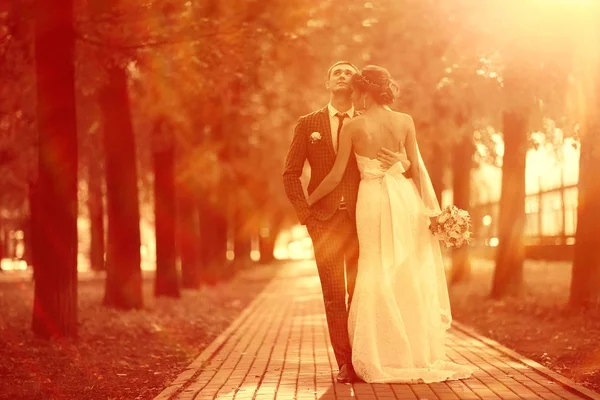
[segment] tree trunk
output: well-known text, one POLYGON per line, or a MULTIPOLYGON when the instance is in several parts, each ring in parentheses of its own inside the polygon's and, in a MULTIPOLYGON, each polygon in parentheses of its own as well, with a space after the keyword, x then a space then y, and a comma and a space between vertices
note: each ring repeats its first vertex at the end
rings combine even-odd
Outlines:
POLYGON ((155 150, 153 155, 154 175, 155 219, 156 241, 156 265, 155 296, 180 297, 180 286, 176 260, 177 256, 176 251, 175 230, 176 210, 175 175, 175 158, 173 146, 168 145, 163 148, 155 150))
POLYGON ((39 233, 39 214, 40 210, 37 204, 38 189, 37 191, 38 183, 34 181, 30 181, 28 195, 29 207, 30 217, 29 215, 30 232, 30 236, 26 245, 30 248, 31 265, 33 269, 33 278, 35 281, 35 269, 39 262, 38 261, 40 254, 35 249, 41 245, 43 247, 43 237, 39 233))
POLYGON ((28 267, 33 267, 32 240, 33 233, 32 230, 32 217, 30 212, 29 215, 25 216, 22 226, 23 234, 23 244, 24 248, 23 255, 23 259, 26 263, 28 267))
POLYGON ((106 269, 105 258, 105 239, 103 195, 102 184, 102 172, 100 166, 99 161, 91 157, 88 161, 88 186, 89 190, 88 201, 88 207, 90 218, 90 235, 91 239, 90 248, 90 259, 91 269, 95 271, 102 271, 106 269))
POLYGON ((243 268, 247 266, 252 262, 251 257, 251 237, 247 233, 243 232, 236 232, 236 237, 234 241, 234 254, 236 266, 239 268, 243 268))
POLYGON ((444 187, 443 179, 444 177, 444 153, 442 149, 439 145, 434 145, 432 157, 427 164, 427 167, 437 199, 440 204, 442 203, 442 194, 444 187))
POLYGON ((210 219, 205 216, 208 215, 210 209, 206 205, 202 198, 198 204, 198 220, 199 224, 198 226, 199 240, 197 250, 199 279, 201 283, 208 283, 209 261, 209 251, 211 234, 210 219))
POLYGON ((267 264, 272 262, 275 260, 274 253, 275 243, 277 236, 279 233, 279 229, 273 225, 266 227, 262 227, 259 232, 258 240, 259 250, 260 255, 259 262, 261 264, 267 264))
POLYGON ((597 171, 600 164, 600 118, 596 109, 589 118, 594 119, 587 122, 581 135, 581 146, 578 193, 577 224, 570 295, 570 304, 574 306, 600 308, 600 236, 597 232, 598 220, 600 216, 600 185, 598 184, 597 171))
POLYGON ((108 73, 109 82, 100 90, 99 97, 103 119, 106 177, 108 228, 107 253, 107 272, 104 305, 125 309, 139 308, 143 307, 141 261, 140 248, 141 244, 139 223, 140 218, 137 183, 136 158, 134 135, 131 120, 126 71, 118 67, 111 67, 108 73))
MULTIPOLYGON (((471 179, 472 157, 475 149, 471 135, 466 135, 462 141, 455 146, 452 156, 453 180, 453 204, 458 208, 470 211, 470 199, 471 179)), ((450 283, 453 284, 469 279, 471 273, 469 255, 469 247, 466 245, 452 251, 452 266, 450 283)))
POLYGON ((274 253, 275 243, 275 239, 270 234, 264 235, 261 234, 258 239, 260 256, 259 261, 260 264, 267 264, 272 262, 275 260, 274 253))
POLYGON ((36 10, 35 40, 37 96, 37 109, 39 140, 37 195, 33 207, 37 209, 39 220, 35 227, 35 234, 40 239, 34 249, 36 253, 34 301, 32 327, 36 336, 45 338, 56 337, 75 337, 77 333, 77 195, 77 136, 75 102, 75 89, 73 9, 72 1, 37 0, 35 4, 36 10))
POLYGON ((2 205, 0 202, 0 273, 3 272, 2 266, 1 266, 3 258, 4 258, 5 254, 5 241, 4 237, 5 237, 3 225, 3 222, 1 214, 2 214, 2 205))
POLYGON ((200 258, 202 267, 201 278, 205 283, 213 284, 227 276, 229 271, 227 271, 228 265, 226 257, 227 247, 227 218, 223 215, 222 211, 206 205, 201 205, 200 222, 200 230, 201 252, 200 258))
POLYGON ((234 257, 236 268, 237 269, 246 267, 251 261, 251 237, 247 223, 247 215, 241 210, 237 210, 235 217, 234 232, 234 257))
POLYGON ((524 250, 525 202, 525 171, 527 144, 528 122, 526 116, 513 111, 505 111, 503 115, 504 143, 504 151, 502 173, 502 181, 498 227, 499 244, 497 249, 492 291, 491 296, 497 298, 519 294, 522 288, 523 276, 524 250))
POLYGON ((229 263, 226 256, 227 252, 228 230, 228 222, 226 217, 222 213, 217 211, 210 217, 212 229, 212 237, 209 243, 210 243, 208 255, 208 260, 209 270, 213 272, 213 276, 218 280, 229 277, 231 272, 229 263))
POLYGON ((200 272, 199 249, 200 243, 199 230, 198 211, 194 200, 189 192, 183 185, 179 185, 179 189, 177 192, 178 200, 178 241, 180 250, 181 270, 181 279, 183 288, 196 289, 200 287, 200 272))

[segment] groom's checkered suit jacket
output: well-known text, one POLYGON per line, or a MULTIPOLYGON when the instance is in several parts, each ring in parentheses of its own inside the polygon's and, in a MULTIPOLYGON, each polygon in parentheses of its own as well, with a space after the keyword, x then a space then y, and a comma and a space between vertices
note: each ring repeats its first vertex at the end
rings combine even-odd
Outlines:
POLYGON ((341 183, 330 193, 309 208, 304 195, 300 180, 305 160, 307 159, 312 170, 307 192, 312 193, 323 179, 327 176, 333 166, 336 156, 333 145, 328 109, 326 107, 322 109, 301 117, 296 125, 293 138, 286 159, 283 180, 286 193, 295 208, 300 221, 303 225, 310 215, 319 220, 327 220, 335 213, 340 204, 340 200, 343 195, 350 217, 355 219, 356 202, 360 180, 360 173, 357 166, 355 156, 351 154, 341 183), (311 142, 311 136, 312 132, 320 132, 321 140, 311 142))

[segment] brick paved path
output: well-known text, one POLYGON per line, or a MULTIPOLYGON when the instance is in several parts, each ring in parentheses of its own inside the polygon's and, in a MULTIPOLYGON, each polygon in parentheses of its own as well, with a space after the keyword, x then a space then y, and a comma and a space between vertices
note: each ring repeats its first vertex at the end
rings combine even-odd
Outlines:
POLYGON ((480 368, 471 379, 432 384, 371 384, 362 383, 347 385, 335 383, 337 368, 329 342, 319 282, 313 261, 286 264, 263 292, 221 336, 214 341, 180 376, 155 399, 202 400, 213 399, 234 400, 315 400, 378 399, 382 400, 439 399, 600 399, 600 395, 580 387, 509 350, 458 325, 450 330, 448 341, 448 356, 454 361, 474 364, 480 368))

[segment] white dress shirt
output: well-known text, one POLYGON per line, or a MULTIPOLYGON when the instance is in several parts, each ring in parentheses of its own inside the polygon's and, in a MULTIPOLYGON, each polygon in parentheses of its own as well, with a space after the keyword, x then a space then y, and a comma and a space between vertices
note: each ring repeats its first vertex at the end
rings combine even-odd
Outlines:
MULTIPOLYGON (((339 119, 336 115, 341 112, 336 109, 329 102, 328 106, 328 110, 330 118, 330 123, 332 139, 334 150, 337 153, 337 145, 338 141, 337 132, 339 125, 339 119)), ((354 105, 349 109, 345 113, 350 120, 354 115, 354 105)))
MULTIPOLYGON (((337 133, 340 121, 336 115, 341 112, 336 109, 329 102, 328 106, 328 110, 330 118, 330 125, 333 145, 334 151, 337 153, 338 136, 337 133)), ((354 105, 349 109, 345 113, 350 120, 354 115, 354 105)), ((340 201, 340 205, 345 203, 344 197, 341 195, 340 201)))

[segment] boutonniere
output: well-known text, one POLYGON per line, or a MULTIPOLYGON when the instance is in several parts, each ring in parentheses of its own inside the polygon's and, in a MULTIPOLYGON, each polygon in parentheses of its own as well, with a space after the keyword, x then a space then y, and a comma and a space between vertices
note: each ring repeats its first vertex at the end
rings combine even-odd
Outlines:
POLYGON ((313 144, 320 140, 321 140, 322 137, 320 133, 315 131, 316 132, 312 132, 310 136, 310 143, 313 144))

